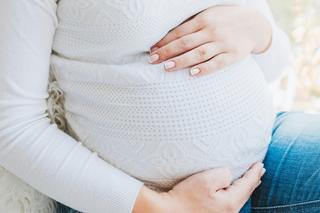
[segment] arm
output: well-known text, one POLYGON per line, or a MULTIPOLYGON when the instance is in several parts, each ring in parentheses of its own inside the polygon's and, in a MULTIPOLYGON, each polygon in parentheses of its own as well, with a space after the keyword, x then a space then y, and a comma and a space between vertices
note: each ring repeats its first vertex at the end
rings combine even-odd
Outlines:
POLYGON ((56 200, 83 212, 115 212, 124 213, 131 212, 138 194, 143 184, 132 177, 111 166, 81 144, 61 131, 57 129, 56 125, 51 125, 46 113, 47 105, 46 105, 48 77, 52 40, 57 25, 56 6, 55 0, 1 0, 0 5, 0 24, 1 28, 0 39, 0 165, 4 167, 30 185, 56 200))
POLYGON ((262 53, 258 54, 254 54, 254 57, 264 72, 266 78, 269 82, 273 81, 278 78, 285 67, 289 64, 291 55, 291 49, 289 40, 287 36, 276 24, 270 9, 266 1, 264 0, 247 0, 247 4, 251 7, 256 9, 262 13, 269 21, 271 25, 272 29, 272 39, 271 43, 267 49, 267 50, 262 53))

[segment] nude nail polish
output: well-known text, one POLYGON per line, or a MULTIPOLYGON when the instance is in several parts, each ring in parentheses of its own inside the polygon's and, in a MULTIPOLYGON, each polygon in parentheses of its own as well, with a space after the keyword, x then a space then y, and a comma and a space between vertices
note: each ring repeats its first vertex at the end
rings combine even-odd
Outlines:
POLYGON ((198 74, 199 72, 200 74, 200 69, 198 68, 193 68, 190 70, 190 74, 193 76, 198 74))
POLYGON ((159 60, 160 56, 158 54, 155 54, 151 55, 149 59, 150 63, 153 63, 159 60))
POLYGON ((168 61, 167 63, 166 61, 164 65, 165 69, 170 69, 175 67, 175 65, 176 65, 174 61, 168 61))

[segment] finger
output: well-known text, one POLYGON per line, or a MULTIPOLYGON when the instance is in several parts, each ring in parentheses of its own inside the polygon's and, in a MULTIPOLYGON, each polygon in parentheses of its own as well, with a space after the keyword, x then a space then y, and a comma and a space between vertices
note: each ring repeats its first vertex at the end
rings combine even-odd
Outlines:
POLYGON ((199 64, 195 66, 190 69, 190 75, 195 76, 199 76, 214 72, 215 71, 219 70, 232 64, 235 63, 236 59, 232 54, 224 53, 220 53, 222 54, 217 55, 211 59, 203 63, 199 64))
POLYGON ((231 172, 229 169, 225 168, 217 168, 215 169, 207 170, 194 175, 196 178, 200 178, 198 179, 203 182, 204 186, 209 194, 210 198, 211 197, 218 191, 231 185, 232 177, 231 172))
POLYGON ((206 61, 210 59, 223 52, 223 49, 219 43, 210 42, 202 45, 196 48, 191 50, 184 54, 169 60, 164 65, 165 70, 169 71, 173 71, 184 68, 196 65, 206 61))
POLYGON ((199 32, 192 33, 175 40, 162 47, 151 53, 151 58, 156 56, 157 60, 153 61, 151 59, 151 63, 159 63, 166 60, 179 55, 195 48, 207 42, 209 42, 209 38, 208 34, 204 31, 197 31, 199 32))
POLYGON ((233 182, 233 184, 225 190, 226 193, 228 197, 234 201, 235 203, 239 203, 244 204, 249 199, 253 192, 261 182, 260 181, 261 178, 265 170, 264 171, 263 164, 261 163, 256 163, 247 171, 243 177, 233 182))
POLYGON ((152 49, 155 47, 159 48, 171 42, 188 34, 198 31, 202 29, 203 25, 201 25, 201 21, 200 23, 196 17, 192 19, 181 24, 167 33, 168 34, 164 37, 158 42, 151 47, 151 51, 152 53, 152 49))

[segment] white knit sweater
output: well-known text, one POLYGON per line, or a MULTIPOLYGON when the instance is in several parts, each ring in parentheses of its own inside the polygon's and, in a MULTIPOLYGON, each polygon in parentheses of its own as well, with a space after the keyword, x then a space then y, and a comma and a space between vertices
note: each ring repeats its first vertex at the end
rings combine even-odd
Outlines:
POLYGON ((263 158, 269 142, 274 115, 266 80, 273 80, 286 62, 288 47, 286 37, 276 28, 265 2, 261 0, 236 0, 232 1, 204 0, 200 1, 192 0, 132 0, 128 1, 108 0, 60 0, 58 7, 54 0, 5 0, 0 3, 0 25, 3 30, 0 35, 0 164, 38 190, 57 200, 83 212, 130 212, 143 182, 156 189, 166 189, 188 175, 206 169, 228 165, 232 170, 235 178, 239 176, 254 162, 263 158), (169 73, 163 70, 163 65, 149 65, 148 60, 148 48, 172 28, 194 14, 210 6, 221 4, 241 4, 256 7, 268 16, 273 25, 273 44, 267 52, 258 56, 250 56, 238 63, 211 75, 196 78, 190 77, 186 70, 169 73), (46 113, 46 105, 49 64, 65 94, 65 107, 67 120, 81 142, 76 141, 50 124, 46 113))

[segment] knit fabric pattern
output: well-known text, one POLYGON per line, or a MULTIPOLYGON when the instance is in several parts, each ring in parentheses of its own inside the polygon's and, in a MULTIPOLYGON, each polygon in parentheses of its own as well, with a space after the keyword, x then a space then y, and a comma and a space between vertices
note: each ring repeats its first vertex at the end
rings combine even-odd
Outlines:
MULTIPOLYGON (((178 0, 174 1, 138 0, 121 1, 117 0, 62 0, 59 4, 58 12, 59 24, 54 41, 51 68, 64 95, 65 115, 69 125, 82 143, 108 162, 127 173, 143 181, 151 188, 162 191, 169 189, 180 180, 194 173, 207 169, 226 166, 232 170, 234 179, 241 176, 252 163, 263 159, 269 144, 274 115, 271 97, 262 71, 251 56, 236 64, 212 74, 201 77, 190 77, 186 69, 171 73, 163 71, 163 64, 153 65, 148 64, 148 53, 149 47, 167 33, 171 28, 204 9, 222 2, 215 0, 178 0)), ((240 4, 246 1, 229 1, 230 4, 240 4)))

